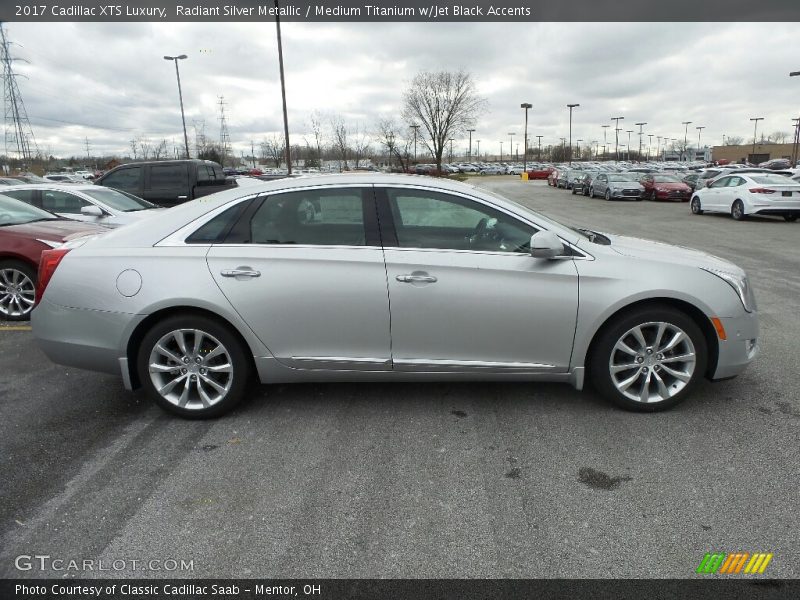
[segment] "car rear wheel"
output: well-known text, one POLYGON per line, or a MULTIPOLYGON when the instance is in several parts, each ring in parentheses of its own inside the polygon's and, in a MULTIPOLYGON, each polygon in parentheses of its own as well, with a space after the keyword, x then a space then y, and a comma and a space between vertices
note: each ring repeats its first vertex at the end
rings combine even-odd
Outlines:
POLYGON ((733 204, 731 210, 731 215, 734 220, 740 221, 745 219, 746 217, 744 210, 743 204, 741 200, 736 200, 733 204))
POLYGON ((784 215, 784 217, 785 221, 789 222, 793 222, 797 221, 798 217, 798 215, 784 215))
POLYGON ((156 324, 145 336, 140 346, 137 359, 137 367, 140 381, 147 392, 162 409, 187 418, 198 419, 216 417, 230 410, 240 402, 244 395, 250 373, 250 361, 241 342, 228 328, 214 320, 200 315, 170 317, 156 324))
POLYGON ((697 324, 683 312, 667 306, 641 308, 621 317, 606 327, 595 342, 590 359, 590 377, 597 391, 621 408, 643 412, 652 412, 667 409, 681 402, 691 391, 705 372, 707 363, 707 347, 705 339, 697 324))
POLYGON ((30 266, 18 261, 0 261, 0 318, 12 321, 20 321, 29 319, 35 303, 36 285, 36 271, 30 266))
POLYGON ((691 212, 696 215, 702 215, 703 211, 701 207, 701 203, 699 197, 696 196, 692 198, 690 206, 691 212))

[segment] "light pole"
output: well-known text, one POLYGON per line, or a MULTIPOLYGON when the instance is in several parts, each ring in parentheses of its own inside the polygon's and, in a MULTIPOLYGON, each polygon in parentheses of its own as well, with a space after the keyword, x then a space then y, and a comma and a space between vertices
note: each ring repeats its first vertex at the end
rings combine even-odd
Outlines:
POLYGON ((421 126, 417 124, 413 124, 409 126, 414 130, 414 162, 416 165, 417 161, 417 140, 418 130, 421 126))
POLYGON ((578 158, 578 160, 581 160, 580 147, 580 142, 584 141, 582 140, 584 139, 577 139, 576 142, 576 154, 578 158))
POLYGON ((288 120, 288 115, 286 97, 286 91, 284 69, 280 20, 280 13, 279 0, 274 0, 276 24, 277 41, 282 100, 285 140, 285 158, 287 165, 287 171, 288 175, 292 175, 292 170, 288 120))
POLYGON ((477 151, 476 149, 478 159, 480 162, 480 140, 476 140, 477 147, 477 151))
POLYGON ((684 141, 683 150, 681 154, 681 160, 685 160, 684 156, 682 156, 686 153, 687 149, 688 137, 688 124, 692 124, 691 120, 686 122, 682 122, 685 126, 685 136, 684 141))
POLYGON ((500 160, 502 163, 503 157, 503 141, 500 141, 500 160))
POLYGON ((630 162, 630 146, 631 136, 632 130, 626 130, 626 131, 628 135, 627 156, 626 160, 630 162))
POLYGON ((618 150, 619 140, 619 131, 621 130, 619 127, 619 121, 624 119, 624 117, 613 117, 610 119, 616 121, 615 136, 615 160, 619 163, 619 154, 618 150))
POLYGON ((541 140, 543 136, 541 135, 537 135, 538 143, 538 160, 541 161, 541 140))
POLYGON ((607 129, 611 126, 609 125, 602 125, 604 136, 604 147, 603 145, 604 151, 604 158, 607 154, 607 129))
POLYGON ((643 126, 647 124, 647 122, 641 122, 635 124, 640 127, 638 135, 639 135, 639 142, 638 161, 641 162, 642 144, 643 126))
MULTIPOLYGON (((796 167, 798 163, 798 159, 800 158, 800 116, 792 121, 797 121, 796 126, 795 136, 793 148, 793 152, 792 167, 796 167)), ((796 71, 794 72, 790 72, 789 76, 791 77, 800 76, 800 71, 796 71)))
POLYGON ((189 152, 188 139, 186 127, 184 110, 182 98, 182 92, 179 71, 178 60, 188 59, 187 55, 183 54, 178 56, 164 56, 163 59, 174 61, 179 94, 179 98, 182 120, 185 145, 185 156, 188 160, 190 156, 189 152))
POLYGON ((756 141, 757 127, 758 121, 763 120, 765 119, 763 117, 759 117, 757 118, 750 118, 751 121, 754 121, 754 135, 752 151, 752 154, 754 157, 755 153, 756 141))
POLYGON ((648 134, 648 139, 649 137, 648 145, 647 160, 649 163, 651 156, 651 152, 652 140, 653 136, 652 134, 648 134))
POLYGON ((512 132, 507 133, 510 137, 509 154, 510 160, 513 160, 513 136, 516 134, 512 132))
POLYGON ((528 103, 521 103, 520 107, 525 111, 524 138, 524 147, 523 166, 523 170, 527 172, 527 154, 528 122, 528 110, 532 108, 532 104, 528 103))
POLYGON ((656 136, 657 138, 657 147, 656 156, 660 157, 660 151, 661 145, 660 147, 661 141, 661 136, 656 136))
MULTIPOLYGON (((698 149, 696 150, 700 151, 701 149, 701 133, 705 126, 697 126, 696 128, 698 131, 698 149)), ((703 157, 705 161, 705 153, 703 153, 703 157)), ((695 154, 695 159, 697 155, 697 151, 695 154)))
POLYGON ((469 137, 468 162, 469 160, 471 163, 472 155, 472 133, 476 130, 474 129, 468 129, 469 137))
POLYGON ((576 103, 577 104, 567 104, 569 111, 569 140, 570 144, 569 149, 569 165, 571 165, 572 159, 572 148, 571 144, 572 140, 572 114, 573 108, 579 107, 581 105, 576 103))

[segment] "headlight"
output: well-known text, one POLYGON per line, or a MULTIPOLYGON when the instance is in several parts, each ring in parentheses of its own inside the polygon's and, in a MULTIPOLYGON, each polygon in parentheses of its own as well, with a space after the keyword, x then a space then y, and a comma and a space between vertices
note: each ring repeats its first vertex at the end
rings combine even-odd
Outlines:
POLYGON ((46 245, 54 249, 60 247, 62 244, 62 242, 49 240, 39 239, 35 240, 46 245))
POLYGON ((748 312, 754 312, 756 308, 755 298, 747 276, 740 276, 710 268, 700 267, 704 270, 720 278, 730 285, 737 294, 744 308, 748 312))

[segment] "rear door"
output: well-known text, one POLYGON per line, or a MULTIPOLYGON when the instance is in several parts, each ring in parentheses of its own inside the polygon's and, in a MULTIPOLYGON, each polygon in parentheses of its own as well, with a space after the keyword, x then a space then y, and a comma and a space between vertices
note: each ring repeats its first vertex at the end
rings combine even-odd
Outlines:
POLYGON ((163 205, 173 205, 184 202, 190 199, 190 188, 189 169, 191 165, 187 163, 166 163, 162 165, 156 164, 149 165, 146 175, 146 182, 144 194, 144 199, 163 205))
POLYGON ((207 255, 208 266, 214 280, 239 314, 279 361, 288 366, 299 369, 382 371, 391 369, 389 306, 383 251, 380 244, 373 190, 371 186, 339 186, 291 190, 258 199, 249 214, 245 214, 224 243, 214 244, 207 255))

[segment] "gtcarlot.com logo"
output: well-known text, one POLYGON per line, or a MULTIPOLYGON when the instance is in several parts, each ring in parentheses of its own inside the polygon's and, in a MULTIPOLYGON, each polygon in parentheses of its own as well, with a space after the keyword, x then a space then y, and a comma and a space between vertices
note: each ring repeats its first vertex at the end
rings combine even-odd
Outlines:
POLYGON ((755 553, 751 554, 746 552, 730 553, 716 552, 718 553, 706 553, 700 564, 696 569, 696 573, 701 574, 763 574, 773 557, 773 553, 755 553))
POLYGON ((92 559, 56 558, 49 555, 36 554, 34 555, 20 555, 15 558, 14 563, 16 569, 20 571, 65 571, 74 572, 97 571, 165 571, 169 572, 182 571, 194 571, 194 560, 175 559, 153 560, 129 559, 100 560, 92 559))

